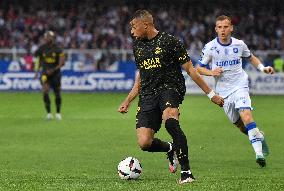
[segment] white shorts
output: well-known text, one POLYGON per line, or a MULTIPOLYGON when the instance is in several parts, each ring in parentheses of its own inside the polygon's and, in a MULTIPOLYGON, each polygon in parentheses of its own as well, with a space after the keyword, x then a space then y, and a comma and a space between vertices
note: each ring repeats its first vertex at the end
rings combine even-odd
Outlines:
POLYGON ((239 113, 240 108, 241 109, 248 109, 253 110, 253 108, 251 106, 251 100, 249 94, 249 89, 247 88, 241 88, 243 89, 238 89, 238 90, 234 92, 226 98, 224 100, 224 104, 223 108, 227 116, 232 123, 236 123, 240 116, 239 113))

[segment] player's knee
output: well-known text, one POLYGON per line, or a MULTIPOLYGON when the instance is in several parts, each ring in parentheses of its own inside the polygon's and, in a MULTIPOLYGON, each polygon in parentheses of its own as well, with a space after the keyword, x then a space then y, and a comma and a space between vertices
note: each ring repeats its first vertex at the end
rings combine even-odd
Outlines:
POLYGON ((61 99, 61 95, 60 92, 55 92, 55 95, 56 99, 61 99))
POLYGON ((179 110, 176 108, 166 108, 163 113, 163 116, 162 117, 164 122, 165 122, 169 119, 172 118, 178 120, 179 120, 179 110))
POLYGON ((47 92, 48 94, 49 90, 50 87, 48 83, 44 83, 42 86, 42 91, 43 93, 47 92))
POLYGON ((252 116, 250 112, 244 112, 242 116, 242 120, 244 124, 247 124, 253 121, 252 116))
POLYGON ((60 96, 61 92, 60 94, 60 87, 58 87, 54 88, 55 97, 56 96, 60 96))
POLYGON ((44 97, 49 95, 47 91, 44 91, 42 92, 44 97))
POLYGON ((142 137, 138 139, 138 144, 141 150, 146 151, 149 149, 152 143, 152 140, 148 138, 144 137, 142 137))
POLYGON ((42 91, 43 94, 48 94, 49 92, 48 88, 43 88, 42 91))

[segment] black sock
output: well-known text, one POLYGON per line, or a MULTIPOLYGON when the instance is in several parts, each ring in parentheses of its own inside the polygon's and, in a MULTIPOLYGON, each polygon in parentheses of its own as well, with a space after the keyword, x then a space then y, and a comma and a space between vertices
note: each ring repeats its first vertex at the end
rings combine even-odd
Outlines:
POLYGON ((165 125, 166 129, 171 136, 173 140, 173 146, 176 152, 178 159, 179 162, 181 166, 181 171, 186 171, 190 170, 188 155, 188 151, 187 140, 185 135, 180 127, 179 122, 179 121, 173 118, 167 119, 165 125))
POLYGON ((161 141, 160 139, 154 138, 150 147, 146 149, 149 152, 168 152, 170 149, 170 144, 167 142, 161 141))
POLYGON ((56 108, 56 112, 59 113, 60 113, 61 109, 61 103, 62 101, 60 92, 57 90, 55 93, 55 98, 56 108))
POLYGON ((48 112, 46 113, 50 113, 51 112, 50 105, 50 101, 49 94, 45 93, 44 93, 43 97, 46 111, 48 112))

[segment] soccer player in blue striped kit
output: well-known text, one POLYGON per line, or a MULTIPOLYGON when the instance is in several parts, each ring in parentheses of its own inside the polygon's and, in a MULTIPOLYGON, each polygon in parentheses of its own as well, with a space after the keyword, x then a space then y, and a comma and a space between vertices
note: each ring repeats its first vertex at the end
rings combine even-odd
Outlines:
POLYGON ((251 99, 249 95, 248 76, 242 68, 242 58, 244 57, 249 58, 251 64, 261 71, 267 74, 272 74, 275 72, 271 66, 265 67, 257 57, 252 54, 245 43, 241 40, 231 37, 231 33, 233 32, 233 27, 231 20, 228 16, 223 15, 218 17, 217 16, 215 29, 218 37, 206 44, 202 51, 202 56, 199 61, 199 65, 197 68, 200 74, 210 76, 214 76, 216 84, 216 91, 220 96, 224 98, 224 105, 223 107, 226 114, 232 123, 238 127, 242 132, 248 136, 256 155, 256 162, 262 167, 266 166, 265 156, 269 154, 268 146, 264 138, 264 134, 260 131, 255 122, 252 115, 251 99), (211 69, 205 67, 209 64, 211 69))

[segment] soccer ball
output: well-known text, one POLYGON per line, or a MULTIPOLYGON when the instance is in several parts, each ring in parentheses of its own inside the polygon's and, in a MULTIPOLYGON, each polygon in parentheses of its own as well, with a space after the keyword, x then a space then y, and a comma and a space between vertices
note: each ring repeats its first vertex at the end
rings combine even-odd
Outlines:
POLYGON ((142 172, 142 167, 140 162, 136 158, 130 157, 128 157, 124 159, 118 164, 118 174, 121 179, 127 180, 134 179, 138 179, 140 176, 142 172))

